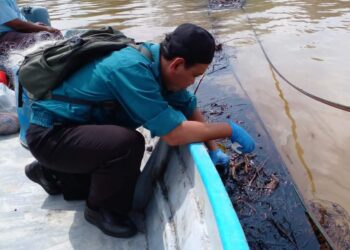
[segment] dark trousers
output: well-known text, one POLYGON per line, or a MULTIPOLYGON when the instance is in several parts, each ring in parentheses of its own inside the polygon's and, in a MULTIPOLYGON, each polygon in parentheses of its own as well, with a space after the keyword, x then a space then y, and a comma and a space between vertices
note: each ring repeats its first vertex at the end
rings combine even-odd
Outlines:
MULTIPOLYGON (((133 196, 137 179, 140 173, 140 166, 144 151, 145 144, 143 136, 137 131, 113 125, 62 125, 51 128, 45 128, 31 124, 27 132, 27 140, 29 149, 35 158, 49 171, 53 171, 58 173, 58 178, 62 175, 69 180, 79 179, 77 188, 83 190, 88 188, 88 195, 87 200, 90 205, 104 208, 121 213, 128 213, 131 209, 133 196), (78 175, 86 178, 76 178, 78 175), (88 175, 88 181, 85 180, 88 175)), ((63 189, 65 183, 62 182, 63 189)))

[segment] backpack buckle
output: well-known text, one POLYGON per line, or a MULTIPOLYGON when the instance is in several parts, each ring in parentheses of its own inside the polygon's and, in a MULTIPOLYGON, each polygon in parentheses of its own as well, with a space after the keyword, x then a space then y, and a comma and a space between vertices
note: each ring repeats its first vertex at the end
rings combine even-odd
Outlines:
POLYGON ((77 36, 74 36, 69 39, 69 43, 72 47, 77 46, 78 46, 84 43, 84 41, 81 37, 77 36))

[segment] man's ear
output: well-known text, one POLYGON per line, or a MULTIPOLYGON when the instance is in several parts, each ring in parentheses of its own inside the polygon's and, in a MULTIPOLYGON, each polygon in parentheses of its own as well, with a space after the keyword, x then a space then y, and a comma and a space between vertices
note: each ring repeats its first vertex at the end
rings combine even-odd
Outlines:
POLYGON ((185 62, 184 58, 180 57, 175 57, 177 58, 174 58, 171 62, 169 66, 170 70, 174 72, 175 71, 179 68, 178 67, 185 64, 185 62))

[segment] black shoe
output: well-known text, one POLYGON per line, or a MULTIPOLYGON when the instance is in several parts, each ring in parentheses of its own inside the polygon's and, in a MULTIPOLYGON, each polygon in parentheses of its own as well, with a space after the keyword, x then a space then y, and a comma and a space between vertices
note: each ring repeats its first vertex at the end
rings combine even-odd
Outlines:
POLYGON ((128 216, 124 215, 119 215, 113 212, 103 209, 94 209, 86 205, 84 213, 84 216, 86 220, 97 227, 101 230, 106 234, 115 237, 127 238, 133 236, 137 233, 137 228, 128 216))
POLYGON ((45 176, 44 171, 41 164, 37 161, 35 161, 25 166, 25 173, 28 178, 32 181, 40 185, 48 194, 53 195, 61 194, 61 190, 56 181, 51 178, 53 180, 51 180, 45 176))

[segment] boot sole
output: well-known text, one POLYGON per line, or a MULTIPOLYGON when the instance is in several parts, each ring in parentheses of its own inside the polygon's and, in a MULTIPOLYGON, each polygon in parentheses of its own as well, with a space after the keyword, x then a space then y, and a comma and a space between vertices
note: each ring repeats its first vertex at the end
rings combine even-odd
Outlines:
POLYGON ((48 194, 52 195, 56 195, 61 194, 61 191, 57 190, 55 190, 53 191, 52 189, 48 188, 39 181, 34 171, 30 171, 32 170, 30 165, 26 165, 28 166, 25 166, 25 175, 32 181, 40 185, 48 194))
POLYGON ((101 231, 107 235, 114 237, 123 238, 129 238, 135 235, 137 233, 136 229, 134 232, 124 233, 115 233, 105 230, 102 225, 97 219, 92 216, 90 216, 85 210, 84 212, 84 216, 87 221, 91 224, 95 226, 101 230, 101 231))

